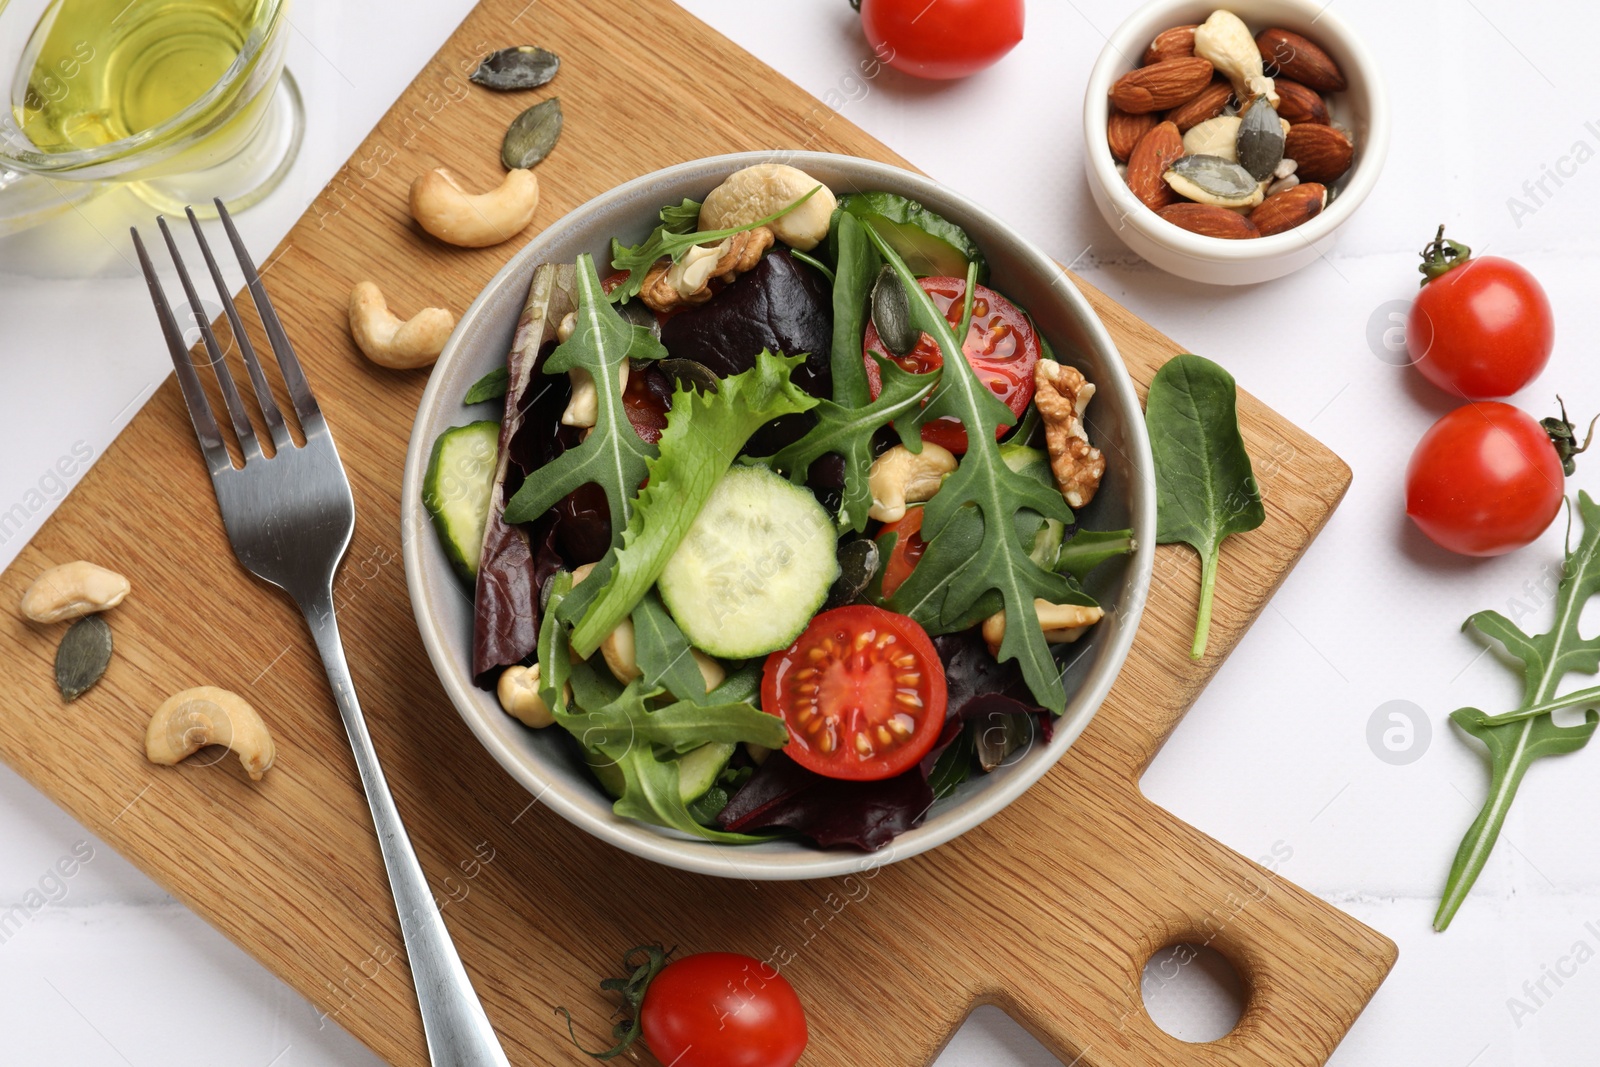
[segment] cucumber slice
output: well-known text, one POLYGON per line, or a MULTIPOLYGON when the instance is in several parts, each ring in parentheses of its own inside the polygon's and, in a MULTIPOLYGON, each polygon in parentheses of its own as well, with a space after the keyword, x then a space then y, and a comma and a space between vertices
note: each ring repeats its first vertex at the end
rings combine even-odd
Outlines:
POLYGON ((423 483, 423 502, 432 519, 442 547, 456 572, 467 582, 475 582, 496 470, 500 424, 494 421, 482 421, 444 431, 435 442, 423 483))
MULTIPOLYGON (((710 790, 733 754, 736 746, 731 743, 709 742, 678 757, 680 795, 685 804, 693 802, 710 790)), ((604 790, 613 797, 620 797, 625 783, 622 775, 614 763, 602 754, 588 751, 586 758, 591 770, 604 790)))
POLYGON ((979 282, 987 279, 987 264, 980 250, 963 229, 915 201, 882 190, 846 195, 839 206, 871 226, 905 261, 909 269, 918 277, 937 276, 965 277, 969 263, 977 262, 979 282))
POLYGON ((789 645, 821 606, 839 573, 836 532, 826 510, 809 491, 760 466, 734 466, 723 476, 661 574, 658 584, 663 601, 692 645, 722 659, 748 659, 789 645))

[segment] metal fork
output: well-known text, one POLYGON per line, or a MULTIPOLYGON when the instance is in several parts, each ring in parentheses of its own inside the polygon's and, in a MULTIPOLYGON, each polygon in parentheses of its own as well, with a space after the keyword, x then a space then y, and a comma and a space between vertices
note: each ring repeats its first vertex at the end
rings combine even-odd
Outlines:
POLYGON ((208 467, 228 537, 242 566, 288 593, 303 612, 319 652, 350 741, 372 815, 395 901, 433 1065, 456 1067, 510 1067, 459 958, 387 786, 357 699, 336 623, 333 595, 334 574, 351 540, 355 520, 353 496, 328 427, 255 266, 220 199, 216 205, 277 360, 306 443, 296 447, 193 210, 186 211, 244 361, 276 453, 269 459, 264 453, 165 218, 157 219, 202 336, 244 458, 243 468, 234 468, 192 358, 136 227, 132 235, 200 447, 208 467))

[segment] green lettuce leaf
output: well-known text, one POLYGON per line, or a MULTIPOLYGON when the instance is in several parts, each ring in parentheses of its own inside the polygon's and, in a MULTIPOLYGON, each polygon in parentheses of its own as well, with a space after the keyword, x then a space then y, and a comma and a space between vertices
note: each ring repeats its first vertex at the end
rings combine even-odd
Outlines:
POLYGON ((566 602, 561 609, 567 622, 575 622, 571 640, 580 657, 590 656, 615 626, 631 613, 657 579, 716 486, 753 433, 772 418, 811 410, 818 403, 791 382, 789 373, 805 358, 777 356, 763 351, 751 370, 722 379, 717 393, 706 395, 681 388, 675 391, 657 456, 646 463, 640 479, 649 483, 640 491, 618 545, 580 588, 605 580, 585 601, 566 602), (584 606, 581 618, 575 618, 578 605, 584 606))

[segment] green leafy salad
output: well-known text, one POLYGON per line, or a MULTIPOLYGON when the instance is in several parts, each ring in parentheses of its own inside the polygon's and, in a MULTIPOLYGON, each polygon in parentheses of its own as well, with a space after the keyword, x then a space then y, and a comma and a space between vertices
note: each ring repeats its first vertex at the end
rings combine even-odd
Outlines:
POLYGON ((503 405, 502 414, 449 429, 436 440, 423 494, 445 553, 474 592, 473 672, 509 713, 534 730, 556 727, 622 816, 730 845, 795 834, 824 847, 881 848, 972 775, 993 770, 1043 736, 1066 705, 1061 656, 1105 614, 1080 583, 1091 569, 1134 550, 1130 531, 1084 531, 1077 525, 1107 469, 1083 422, 1095 385, 1055 355, 1026 312, 986 284, 985 257, 961 228, 916 203, 883 191, 836 195, 795 167, 767 163, 733 173, 703 200, 664 206, 657 229, 636 247, 613 241, 608 271, 590 257, 537 267, 506 363, 471 387, 468 403, 503 405))

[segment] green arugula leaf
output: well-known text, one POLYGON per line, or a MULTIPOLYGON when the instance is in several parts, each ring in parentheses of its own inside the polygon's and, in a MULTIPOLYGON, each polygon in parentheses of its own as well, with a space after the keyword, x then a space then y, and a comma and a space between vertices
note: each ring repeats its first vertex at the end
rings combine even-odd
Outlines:
POLYGON ((1196 549, 1202 564, 1201 589, 1191 658, 1198 659, 1204 655, 1210 623, 1221 544, 1228 536, 1256 529, 1264 522, 1265 514, 1249 457, 1238 428, 1235 379, 1216 363, 1191 353, 1169 359, 1158 371, 1149 388, 1146 405, 1146 420, 1156 474, 1158 544, 1184 542, 1196 549))
MULTIPOLYGON (((615 270, 629 270, 629 276, 611 292, 610 301, 623 304, 639 293, 646 274, 664 256, 675 262, 689 249, 697 245, 713 243, 774 222, 799 206, 821 189, 819 185, 779 211, 748 224, 715 231, 674 232, 665 225, 659 226, 645 242, 631 248, 612 238, 612 265, 615 270)), ((678 225, 677 209, 666 209, 674 212, 673 225, 678 225)))
MULTIPOLYGON (((1585 606, 1600 588, 1600 508, 1586 492, 1580 492, 1577 507, 1584 528, 1578 546, 1568 551, 1557 592, 1553 625, 1549 631, 1531 637, 1498 612, 1485 610, 1470 617, 1464 626, 1500 644, 1520 665, 1524 683, 1522 705, 1528 712, 1543 705, 1563 706, 1555 692, 1568 673, 1594 674, 1600 667, 1600 636, 1585 639, 1578 626, 1585 606)), ((1436 930, 1446 929, 1488 860, 1523 775, 1537 758, 1572 752, 1586 745, 1600 724, 1600 716, 1591 707, 1580 725, 1558 726, 1547 711, 1493 726, 1476 708, 1461 708, 1449 716, 1456 726, 1485 745, 1490 759, 1490 784, 1483 808, 1467 832, 1456 855, 1433 923, 1436 930)))
POLYGON ((846 211, 835 215, 832 243, 836 250, 836 273, 832 291, 833 331, 830 355, 833 401, 844 408, 864 407, 870 401, 869 385, 862 354, 872 289, 882 262, 859 219, 846 211))
POLYGON ((922 375, 911 374, 887 358, 873 353, 882 375, 883 388, 877 400, 857 407, 827 400, 818 401, 815 410, 818 422, 801 438, 763 462, 783 472, 796 484, 804 484, 812 464, 828 454, 837 453, 844 458, 845 482, 838 519, 840 528, 860 532, 865 530, 872 501, 869 483, 873 435, 881 426, 897 421, 898 433, 907 450, 921 452, 921 434, 908 417, 937 384, 938 371, 922 375))
MULTIPOLYGON (((612 561, 593 572, 582 588, 606 575, 574 627, 571 640, 579 655, 587 658, 624 617, 628 617, 659 576, 714 489, 751 435, 774 417, 811 410, 818 403, 792 383, 789 376, 804 356, 783 357, 762 351, 752 369, 723 379, 717 393, 705 395, 679 387, 674 393, 666 427, 658 444, 659 454, 646 463, 638 481, 649 480, 640 492, 624 528, 618 523, 622 543, 612 548, 612 561)), ((569 623, 576 619, 576 603, 567 603, 560 609, 569 623)))
POLYGON ((660 210, 659 217, 665 230, 672 234, 686 234, 694 232, 697 226, 702 203, 684 197, 680 205, 667 205, 660 210))
POLYGON ((470 405, 505 396, 508 390, 509 374, 507 367, 501 366, 489 372, 469 387, 463 398, 463 405, 470 405))
POLYGON ((550 579, 550 591, 536 646, 536 657, 540 667, 540 696, 558 717, 567 711, 566 690, 572 674, 572 665, 567 626, 557 618, 557 609, 573 589, 572 574, 566 571, 560 571, 550 579))
POLYGON ((646 687, 666 689, 676 698, 700 704, 709 703, 704 678, 698 667, 686 638, 668 612, 656 591, 652 588, 633 609, 632 618, 636 659, 646 687))
POLYGON ((676 759, 660 760, 645 746, 630 746, 614 754, 615 764, 625 780, 622 796, 614 802, 613 809, 617 815, 677 830, 693 837, 720 844, 752 844, 773 840, 776 835, 750 835, 727 832, 700 825, 680 795, 679 766, 676 759))
POLYGON ((1131 530, 1109 531, 1080 530, 1073 537, 1062 545, 1055 566, 1056 571, 1069 574, 1081 582, 1099 564, 1111 558, 1132 553, 1137 548, 1131 530))
POLYGON ((684 699, 650 711, 648 703, 664 695, 665 691, 636 678, 611 701, 590 710, 569 713, 557 719, 585 748, 614 754, 630 745, 645 745, 661 753, 684 754, 711 742, 732 743, 748 742, 770 748, 782 747, 788 740, 787 728, 782 719, 759 710, 749 703, 699 704, 684 699))
POLYGON ((1066 578, 1039 566, 1029 556, 1033 543, 1019 536, 1016 520, 1019 510, 1028 509, 1045 518, 1072 523, 1072 514, 1059 491, 1007 466, 996 442, 997 428, 1015 424, 1015 416, 974 374, 946 317, 938 310, 899 255, 869 226, 866 231, 882 258, 893 267, 906 289, 913 325, 936 339, 943 355, 943 371, 925 406, 906 420, 911 430, 945 415, 961 421, 970 445, 959 466, 925 507, 922 533, 929 550, 892 600, 950 620, 998 598, 1010 621, 997 658, 1017 660, 1034 699, 1057 714, 1065 709, 1065 695, 1054 659, 1037 621, 1033 603, 1036 596, 1055 603, 1082 603, 1084 595, 1066 578), (972 555, 960 559, 946 537, 955 533, 972 555))
POLYGON ((508 525, 533 520, 575 489, 592 482, 600 486, 608 500, 615 547, 631 513, 631 502, 647 471, 647 461, 655 455, 655 448, 645 443, 633 429, 624 408, 618 370, 625 359, 659 359, 666 351, 647 328, 628 323, 606 299, 591 256, 578 256, 576 276, 577 297, 576 326, 570 339, 555 349, 543 364, 545 374, 560 374, 576 368, 586 370, 594 380, 598 404, 596 426, 585 440, 529 475, 504 510, 503 519, 508 525))

